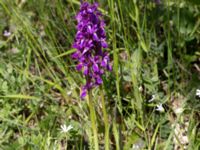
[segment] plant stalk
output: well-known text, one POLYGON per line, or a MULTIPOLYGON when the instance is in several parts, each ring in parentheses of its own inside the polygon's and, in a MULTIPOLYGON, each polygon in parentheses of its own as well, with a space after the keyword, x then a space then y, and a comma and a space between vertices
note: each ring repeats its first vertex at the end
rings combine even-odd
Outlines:
POLYGON ((105 150, 109 150, 109 126, 108 117, 106 109, 104 95, 103 88, 101 85, 100 90, 101 90, 101 94, 102 108, 104 120, 105 132, 105 139, 104 137, 105 141, 105 150))
POLYGON ((90 112, 90 116, 92 125, 93 134, 94 142, 94 146, 95 150, 99 150, 98 137, 97 129, 96 122, 96 118, 94 106, 92 99, 92 94, 90 89, 88 92, 88 100, 90 112))

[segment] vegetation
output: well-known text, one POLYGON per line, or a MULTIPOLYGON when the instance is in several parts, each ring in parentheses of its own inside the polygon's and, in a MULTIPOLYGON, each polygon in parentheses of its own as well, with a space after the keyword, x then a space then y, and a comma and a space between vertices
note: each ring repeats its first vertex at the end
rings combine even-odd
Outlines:
MULTIPOLYGON (((75 18, 81 3, 77 0, 0 0, 0 109, 0 149, 5 150, 26 150, 81 149, 79 150, 94 149, 94 139, 93 130, 97 129, 99 149, 128 150, 140 150, 145 149, 170 150, 177 149, 200 150, 200 97, 196 92, 200 87, 200 0, 97 0, 106 23, 107 42, 109 46, 107 50, 110 55, 113 68, 112 72, 107 72, 103 78, 103 85, 92 90, 89 95, 91 100, 89 106, 87 97, 82 101, 80 97, 81 87, 86 82, 84 76, 75 69, 76 62, 71 58, 71 54, 76 50, 72 48, 76 32, 76 22, 75 18), (96 125, 91 125, 91 118, 95 119, 96 125)), ((92 4, 94 0, 87 0, 92 4)))

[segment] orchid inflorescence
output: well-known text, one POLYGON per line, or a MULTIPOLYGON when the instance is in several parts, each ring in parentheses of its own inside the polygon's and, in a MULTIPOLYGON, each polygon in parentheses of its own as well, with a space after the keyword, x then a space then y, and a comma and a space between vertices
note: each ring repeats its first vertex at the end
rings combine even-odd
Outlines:
POLYGON ((80 12, 77 14, 76 19, 78 23, 77 27, 77 31, 74 44, 73 43, 73 48, 75 48, 77 52, 73 53, 72 58, 78 60, 78 64, 76 65, 76 69, 79 71, 83 71, 83 73, 86 78, 86 84, 82 87, 81 98, 83 98, 87 95, 87 91, 88 91, 94 87, 102 84, 102 75, 104 74, 105 70, 109 70, 110 72, 112 70, 108 53, 102 50, 108 47, 107 41, 106 43, 105 23, 103 19, 102 20, 102 15, 100 11, 98 9, 98 3, 90 4, 87 2, 83 2, 82 4, 81 2, 80 12))

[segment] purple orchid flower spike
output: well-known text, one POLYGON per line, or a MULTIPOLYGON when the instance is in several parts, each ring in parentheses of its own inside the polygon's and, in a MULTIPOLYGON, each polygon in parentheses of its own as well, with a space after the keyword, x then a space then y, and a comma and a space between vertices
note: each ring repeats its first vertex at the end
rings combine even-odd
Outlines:
POLYGON ((103 83, 102 78, 102 76, 105 72, 105 70, 111 71, 112 70, 112 66, 110 64, 110 59, 108 53, 102 50, 108 47, 106 40, 105 23, 103 19, 102 20, 102 15, 100 11, 98 9, 98 3, 91 4, 87 2, 81 2, 80 10, 76 17, 77 23, 78 21, 77 27, 77 31, 75 39, 73 46, 76 50, 76 51, 73 55, 72 53, 72 58, 77 60, 78 62, 76 69, 79 71, 83 71, 83 74, 86 78, 86 83, 82 88, 81 96, 79 97, 84 98, 87 94, 88 90, 92 89, 94 87, 102 84, 103 83))

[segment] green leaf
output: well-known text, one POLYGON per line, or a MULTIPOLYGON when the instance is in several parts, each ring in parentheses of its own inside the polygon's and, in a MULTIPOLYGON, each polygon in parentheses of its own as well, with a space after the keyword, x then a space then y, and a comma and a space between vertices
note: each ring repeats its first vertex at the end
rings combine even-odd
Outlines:
POLYGON ((27 99, 38 100, 39 98, 27 95, 15 94, 17 95, 12 95, 0 96, 0 98, 4 98, 17 99, 27 99))
POLYGON ((59 58, 64 56, 69 55, 76 51, 76 49, 71 49, 67 51, 54 57, 55 58, 59 58))

